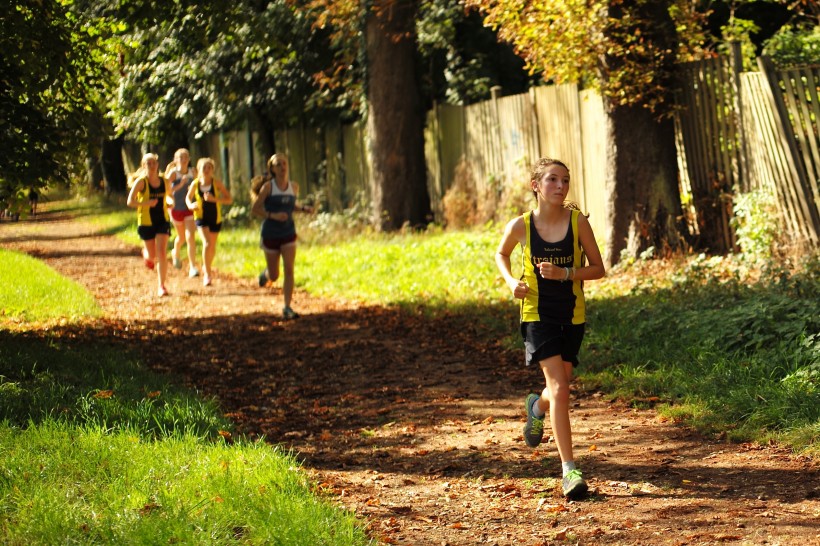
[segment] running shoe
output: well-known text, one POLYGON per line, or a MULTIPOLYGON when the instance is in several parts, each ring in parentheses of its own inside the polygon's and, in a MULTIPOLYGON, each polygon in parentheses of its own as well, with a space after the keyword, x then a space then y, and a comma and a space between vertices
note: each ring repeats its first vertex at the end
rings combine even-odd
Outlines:
POLYGON ((565 476, 562 481, 562 487, 564 496, 570 499, 577 499, 583 496, 588 491, 588 487, 582 476, 581 470, 574 469, 565 476))
POLYGON ((212 281, 209 275, 206 273, 203 278, 203 286, 211 286, 212 282, 212 281))
POLYGON ((142 251, 142 255, 144 259, 144 263, 146 267, 150 270, 153 270, 155 266, 154 261, 149 258, 149 254, 147 250, 148 249, 143 248, 142 251))
POLYGON ((287 306, 283 308, 283 316, 285 320, 291 320, 299 318, 299 314, 296 313, 293 309, 288 306, 287 306))
POLYGON ((258 282, 260 287, 265 287, 268 283, 269 280, 267 274, 267 270, 263 270, 259 275, 258 278, 258 282))
POLYGON ((535 448, 540 444, 543 438, 544 416, 540 417, 536 417, 532 412, 532 406, 534 401, 539 398, 539 395, 532 393, 526 397, 525 404, 525 409, 527 417, 527 421, 523 429, 523 435, 527 446, 535 448))
POLYGON ((167 290, 164 286, 160 286, 160 287, 158 290, 158 297, 161 297, 168 296, 168 293, 169 294, 167 290))
POLYGON ((199 271, 195 266, 191 266, 189 270, 189 278, 195 278, 195 277, 199 276, 199 271))
POLYGON ((177 269, 181 269, 182 267, 182 262, 179 258, 177 254, 172 252, 172 260, 173 266, 177 269))

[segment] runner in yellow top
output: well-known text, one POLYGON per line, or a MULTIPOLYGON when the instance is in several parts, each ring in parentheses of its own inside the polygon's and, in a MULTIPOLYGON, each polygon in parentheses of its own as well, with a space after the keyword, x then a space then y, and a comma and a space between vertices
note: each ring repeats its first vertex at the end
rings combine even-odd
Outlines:
POLYGON ((583 281, 601 278, 605 275, 605 268, 591 227, 586 217, 566 205, 570 181, 569 168, 560 160, 543 158, 537 161, 531 172, 530 184, 537 201, 536 209, 515 218, 507 224, 495 257, 498 268, 515 297, 522 300, 521 329, 525 344, 526 365, 536 361, 542 369, 546 385, 540 394, 529 394, 525 401, 526 421, 523 438, 530 447, 537 447, 542 440, 545 415, 549 410, 553 435, 562 463, 564 496, 578 498, 586 493, 587 485, 574 461, 569 413, 569 387, 574 365, 578 365, 578 354, 584 334, 585 312, 583 281), (518 279, 512 275, 510 257, 517 244, 522 246, 524 262, 522 279, 518 279))
POLYGON ((137 208, 138 220, 138 233, 144 245, 143 251, 144 263, 150 269, 156 269, 158 280, 157 292, 159 297, 166 296, 168 292, 165 286, 167 271, 166 249, 170 231, 170 225, 166 199, 170 192, 170 186, 166 179, 159 173, 158 155, 151 153, 143 155, 140 169, 132 176, 133 182, 127 201, 127 207, 137 208))
POLYGON ((198 177, 190 184, 186 198, 187 205, 194 213, 195 222, 203 242, 202 258, 203 264, 203 286, 210 286, 212 282, 213 271, 212 266, 215 255, 218 236, 222 225, 222 206, 232 204, 232 196, 221 180, 214 178, 215 162, 210 158, 200 158, 197 163, 197 169, 198 177))

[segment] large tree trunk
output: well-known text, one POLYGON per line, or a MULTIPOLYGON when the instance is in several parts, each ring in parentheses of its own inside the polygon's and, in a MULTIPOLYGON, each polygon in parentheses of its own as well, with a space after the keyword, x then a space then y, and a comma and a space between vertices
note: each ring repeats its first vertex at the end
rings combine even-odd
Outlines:
POLYGON ((683 232, 679 228, 681 210, 674 126, 669 110, 675 88, 678 84, 676 67, 677 29, 669 14, 669 0, 641 0, 630 3, 611 0, 608 6, 610 41, 621 46, 612 48, 615 53, 604 57, 601 67, 601 80, 608 91, 605 98, 607 119, 607 214, 611 231, 604 236, 604 256, 610 264, 618 263, 624 250, 630 258, 653 246, 657 254, 664 255, 680 246, 683 232), (647 67, 652 65, 651 82, 642 81, 647 67), (624 94, 635 100, 629 105, 621 104, 624 94))
POLYGON ((608 109, 607 134, 607 212, 610 230, 604 238, 604 254, 610 264, 616 263, 625 249, 628 257, 634 257, 651 246, 659 255, 680 247, 681 239, 679 225, 681 208, 673 121, 668 118, 659 121, 650 111, 640 106, 613 106, 608 109))
POLYGON ((125 194, 127 189, 127 179, 122 157, 123 137, 118 137, 113 139, 104 139, 102 145, 102 159, 101 163, 103 176, 105 181, 105 192, 107 196, 113 193, 125 194))
POLYGON ((377 224, 381 229, 390 230, 401 228, 405 224, 416 226, 428 224, 431 219, 431 208, 426 179, 426 167, 424 153, 423 116, 415 67, 415 18, 418 6, 417 0, 379 0, 375 5, 366 22, 368 125, 372 163, 372 201, 377 224))

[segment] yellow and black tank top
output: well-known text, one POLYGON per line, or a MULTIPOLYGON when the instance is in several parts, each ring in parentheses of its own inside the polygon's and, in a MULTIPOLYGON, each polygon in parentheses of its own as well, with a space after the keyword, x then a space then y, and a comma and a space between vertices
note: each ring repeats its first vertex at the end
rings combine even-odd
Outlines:
POLYGON ((542 278, 537 272, 536 265, 543 262, 549 262, 561 267, 583 267, 585 257, 578 240, 578 219, 580 211, 572 210, 567 233, 563 240, 556 242, 547 242, 542 239, 535 228, 531 210, 523 215, 526 228, 526 245, 523 249, 523 273, 522 278, 530 288, 521 305, 521 322, 545 322, 555 324, 583 324, 585 320, 585 304, 582 281, 578 280, 564 282, 542 278))
POLYGON ((220 202, 208 202, 204 200, 204 192, 209 191, 213 194, 215 198, 219 199, 219 191, 212 179, 210 186, 205 187, 201 178, 196 177, 191 184, 195 187, 194 195, 198 206, 194 213, 195 220, 204 220, 209 223, 222 224, 222 208, 220 202))
MULTIPOLYGON (((159 226, 170 221, 170 219, 165 199, 166 193, 166 187, 164 177, 159 174, 160 184, 157 188, 151 186, 147 177, 141 178, 144 183, 142 191, 138 194, 138 200, 140 204, 137 211, 138 219, 138 226, 159 226), (153 199, 157 199, 157 204, 150 208, 147 203, 153 199)), ((139 178, 135 183, 139 183, 139 178)))

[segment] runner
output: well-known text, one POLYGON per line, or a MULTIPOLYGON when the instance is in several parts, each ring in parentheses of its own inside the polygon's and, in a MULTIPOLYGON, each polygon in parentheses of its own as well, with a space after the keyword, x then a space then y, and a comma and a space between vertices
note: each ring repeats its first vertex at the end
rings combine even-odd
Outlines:
POLYGON ((546 385, 540 394, 529 394, 525 401, 526 422, 523 438, 529 447, 536 447, 542 442, 545 413, 550 410, 550 424, 562 464, 563 476, 562 485, 564 496, 578 498, 586 493, 587 485, 574 461, 569 411, 570 381, 584 334, 585 316, 583 281, 603 278, 605 270, 594 234, 587 218, 566 201, 570 180, 568 167, 557 159, 539 159, 532 168, 530 183, 537 202, 536 209, 513 219, 507 224, 495 257, 497 267, 516 298, 521 300, 521 330, 525 345, 525 364, 538 363, 544 375, 546 385), (517 280, 511 272, 511 254, 519 243, 523 251, 523 277, 517 280))
POLYGON ((143 252, 144 263, 148 269, 156 269, 158 284, 157 292, 160 298, 169 294, 165 286, 167 271, 166 249, 170 231, 170 225, 166 199, 170 192, 170 186, 164 176, 159 173, 158 155, 150 153, 144 155, 141 161, 141 166, 132 176, 133 183, 127 199, 127 206, 138 210, 138 234, 144 245, 143 252))
POLYGON ((269 172, 264 176, 257 177, 252 185, 251 194, 253 200, 252 215, 264 218, 261 229, 261 247, 265 254, 266 268, 259 276, 259 286, 263 287, 279 278, 279 261, 281 257, 284 276, 283 283, 283 317, 288 320, 298 318, 298 314, 291 308, 291 303, 294 286, 294 269, 297 241, 297 237, 293 214, 296 209, 302 212, 312 212, 312 208, 304 205, 295 205, 298 194, 298 184, 289 178, 287 157, 282 154, 274 154, 267 163, 269 172))
POLYGON ((190 165, 190 155, 188 149, 180 148, 174 153, 174 161, 167 165, 164 177, 171 183, 171 193, 173 197, 173 206, 171 210, 171 216, 177 235, 174 240, 172 252, 172 263, 176 269, 181 269, 182 262, 179 256, 183 245, 187 243, 187 253, 189 261, 189 277, 193 278, 199 275, 199 271, 196 266, 196 226, 193 212, 187 207, 186 198, 188 189, 197 172, 190 165))
POLYGON ((197 163, 198 177, 194 179, 189 188, 186 198, 187 205, 194 213, 195 222, 203 242, 202 258, 204 275, 202 284, 209 287, 212 283, 213 274, 212 265, 215 255, 218 236, 222 226, 222 206, 232 204, 232 196, 221 180, 214 178, 215 162, 210 158, 200 158, 197 163))

